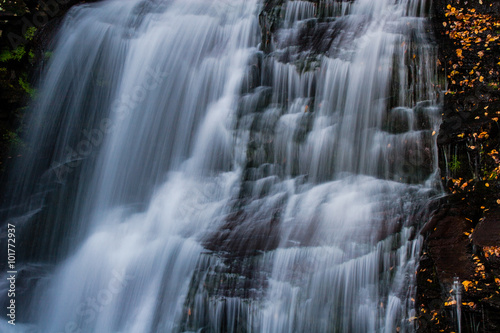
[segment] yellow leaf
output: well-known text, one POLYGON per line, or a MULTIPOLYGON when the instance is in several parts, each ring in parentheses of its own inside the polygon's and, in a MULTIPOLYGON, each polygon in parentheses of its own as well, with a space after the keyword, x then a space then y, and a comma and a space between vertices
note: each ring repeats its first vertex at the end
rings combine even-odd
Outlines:
POLYGON ((462 283, 466 291, 468 291, 468 289, 472 284, 473 286, 473 282, 466 280, 465 279, 462 283))
POLYGON ((478 138, 483 139, 488 139, 489 137, 488 133, 483 131, 483 132, 480 133, 478 137, 478 138))

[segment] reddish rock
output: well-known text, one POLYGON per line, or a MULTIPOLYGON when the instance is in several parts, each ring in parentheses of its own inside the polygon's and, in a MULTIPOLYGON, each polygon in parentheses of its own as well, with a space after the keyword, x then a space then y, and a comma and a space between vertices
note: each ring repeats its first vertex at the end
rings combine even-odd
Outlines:
POLYGON ((454 216, 446 216, 439 221, 434 229, 431 233, 428 239, 428 244, 429 252, 436 266, 436 270, 440 281, 446 283, 452 283, 455 276, 459 277, 462 280, 470 279, 474 274, 474 264, 468 251, 470 242, 468 238, 464 233, 470 230, 470 223, 462 217, 454 216))
POLYGON ((497 209, 486 214, 485 218, 479 222, 476 228, 473 233, 472 237, 474 245, 477 245, 482 247, 487 246, 500 246, 500 209, 497 209))

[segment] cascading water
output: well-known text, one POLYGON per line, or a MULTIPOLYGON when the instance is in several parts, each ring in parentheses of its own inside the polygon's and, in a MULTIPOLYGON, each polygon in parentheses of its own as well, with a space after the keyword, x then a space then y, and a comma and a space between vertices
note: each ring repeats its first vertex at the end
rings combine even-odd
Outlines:
MULTIPOLYGON (((434 135, 439 111, 436 105, 434 51, 426 36, 425 2, 418 0, 358 0, 354 2, 322 1, 288 1, 270 11, 266 5, 260 16, 262 27, 267 19, 282 20, 266 55, 258 50, 258 0, 112 0, 76 7, 68 14, 62 26, 35 105, 28 142, 36 146, 12 175, 12 199, 3 211, 9 222, 18 225, 24 248, 18 267, 22 281, 19 302, 23 304, 14 332, 407 332, 415 329, 412 323, 415 270, 420 249, 419 225, 426 217, 426 202, 437 193, 434 135)), ((0 328, 7 332, 13 328, 2 320, 0 328)))
POLYGON ((455 277, 453 281, 453 286, 452 290, 453 294, 453 300, 455 301, 456 315, 456 320, 458 331, 458 333, 462 333, 461 324, 461 307, 462 303, 461 296, 461 286, 462 288, 460 281, 458 277, 455 277))

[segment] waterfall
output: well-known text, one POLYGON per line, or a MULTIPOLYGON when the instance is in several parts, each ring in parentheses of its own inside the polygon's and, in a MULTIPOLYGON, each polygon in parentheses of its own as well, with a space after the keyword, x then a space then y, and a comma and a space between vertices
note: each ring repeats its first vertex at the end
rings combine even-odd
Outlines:
MULTIPOLYGON (((110 0, 75 7, 66 16, 55 41, 53 54, 40 83, 39 98, 33 103, 27 141, 31 148, 11 173, 10 198, 1 213, 19 229, 19 310, 15 331, 3 318, 0 322, 1 332, 44 332, 413 332, 416 328, 410 319, 414 316, 415 276, 421 244, 419 229, 427 217, 427 202, 439 192, 435 132, 439 126, 434 48, 427 35, 425 0, 287 1, 270 11, 257 0, 110 0), (260 51, 259 18, 275 20, 269 54, 260 51)), ((8 286, 1 283, 2 299, 8 286)))
POLYGON ((458 277, 454 277, 453 282, 452 290, 453 294, 453 301, 455 302, 456 314, 456 318, 458 330, 458 333, 462 333, 461 324, 461 307, 462 303, 461 296, 461 286, 462 288, 460 281, 458 277))

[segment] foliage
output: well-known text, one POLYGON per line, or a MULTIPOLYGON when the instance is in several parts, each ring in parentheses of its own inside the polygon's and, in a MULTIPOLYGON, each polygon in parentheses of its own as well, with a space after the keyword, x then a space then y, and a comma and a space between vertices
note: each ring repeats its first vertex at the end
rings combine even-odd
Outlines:
MULTIPOLYGON (((460 259, 464 266, 470 264, 472 269, 465 271, 460 275, 462 287, 462 313, 474 317, 486 314, 500 298, 500 280, 496 266, 500 259, 500 243, 496 246, 482 246, 475 242, 478 224, 490 216, 495 216, 500 208, 500 154, 500 127, 498 122, 500 113, 500 51, 500 18, 486 0, 472 1, 448 0, 445 8, 438 8, 436 26, 441 33, 443 46, 438 64, 446 75, 448 90, 445 97, 444 122, 448 121, 445 134, 452 138, 442 142, 443 147, 455 151, 456 155, 449 158, 446 166, 451 173, 442 178, 449 194, 448 199, 451 215, 467 221, 460 232, 447 231, 450 238, 466 240, 466 254, 460 259), (493 297, 498 297, 497 301, 489 301, 493 297)), ((455 320, 450 320, 449 311, 457 306, 455 299, 449 297, 452 292, 449 288, 442 299, 442 303, 433 317, 432 324, 433 331, 451 331, 455 320)), ((428 313, 434 310, 426 305, 428 313)), ((419 315, 426 312, 421 309, 419 315)))
POLYGON ((447 29, 445 33, 453 42, 457 47, 455 51, 457 60, 456 62, 451 60, 447 65, 451 66, 448 76, 452 85, 456 85, 467 87, 472 87, 479 82, 484 82, 487 76, 498 75, 498 71, 492 68, 487 70, 483 68, 483 60, 487 55, 491 57, 495 56, 492 46, 498 46, 500 37, 497 32, 500 27, 500 21, 490 15, 477 13, 476 9, 472 8, 456 8, 449 4, 445 11, 445 16, 449 19, 443 22, 443 26, 447 29), (464 66, 464 60, 476 59, 472 67, 464 66))
POLYGON ((3 50, 0 54, 0 62, 5 62, 13 60, 20 61, 26 53, 25 47, 21 45, 14 50, 10 51, 11 50, 3 50))
POLYGON ((34 40, 33 39, 37 30, 37 28, 35 27, 29 27, 26 32, 24 38, 28 41, 34 40))
POLYGON ((459 161, 457 155, 453 156, 451 161, 449 162, 448 167, 451 172, 457 172, 461 167, 461 162, 459 161))
POLYGON ((25 77, 21 76, 18 81, 23 90, 31 97, 34 97, 36 90, 33 88, 31 86, 25 77))
POLYGON ((29 43, 19 46, 13 50, 7 49, 0 51, 0 87, 5 93, 2 99, 3 108, 8 120, 2 128, 0 132, 0 170, 3 170, 2 160, 8 157, 11 158, 9 154, 20 149, 25 149, 25 145, 20 138, 20 134, 22 134, 22 120, 24 112, 24 107, 28 99, 25 97, 34 98, 36 92, 30 83, 29 75, 33 68, 33 63, 35 60, 35 54, 32 48, 34 43, 29 41, 33 41, 36 31, 36 27, 29 27, 25 33, 24 37, 29 43))
POLYGON ((10 131, 6 130, 3 135, 3 140, 11 145, 11 146, 16 147, 21 147, 25 145, 17 133, 10 131))

